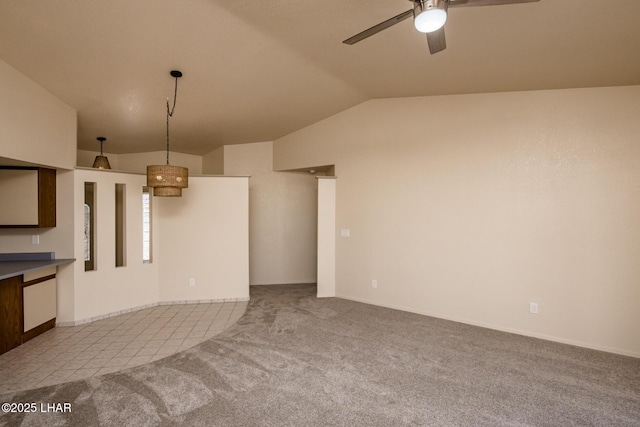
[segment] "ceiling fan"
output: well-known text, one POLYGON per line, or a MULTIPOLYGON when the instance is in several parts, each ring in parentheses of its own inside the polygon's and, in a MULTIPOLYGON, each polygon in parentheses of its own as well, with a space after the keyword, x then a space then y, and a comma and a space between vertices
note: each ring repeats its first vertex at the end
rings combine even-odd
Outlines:
POLYGON ((536 2, 541 0, 410 0, 413 4, 413 8, 385 21, 363 31, 343 41, 343 43, 351 45, 363 40, 412 16, 414 17, 414 25, 418 31, 426 33, 430 53, 434 54, 443 50, 446 48, 446 43, 444 29, 444 25, 447 19, 447 12, 450 7, 505 5, 512 4, 536 2))

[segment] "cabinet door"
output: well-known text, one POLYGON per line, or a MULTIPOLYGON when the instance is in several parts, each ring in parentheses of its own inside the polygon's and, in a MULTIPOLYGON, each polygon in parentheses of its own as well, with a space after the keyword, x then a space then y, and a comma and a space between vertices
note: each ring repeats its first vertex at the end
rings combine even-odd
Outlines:
POLYGON ((3 208, 0 211, 0 224, 11 226, 38 225, 38 173, 37 169, 2 169, 0 172, 0 204, 3 208))
POLYGON ((27 332, 51 320, 56 318, 56 280, 54 278, 45 281, 23 287, 23 299, 24 321, 23 332, 27 332))
POLYGON ((0 171, 0 207, 0 228, 47 228, 56 226, 56 173, 54 169, 28 167, 24 168, 1 166, 0 171))
POLYGON ((4 353, 20 345, 22 341, 22 324, 23 320, 22 301, 22 276, 0 280, 0 354, 4 353))

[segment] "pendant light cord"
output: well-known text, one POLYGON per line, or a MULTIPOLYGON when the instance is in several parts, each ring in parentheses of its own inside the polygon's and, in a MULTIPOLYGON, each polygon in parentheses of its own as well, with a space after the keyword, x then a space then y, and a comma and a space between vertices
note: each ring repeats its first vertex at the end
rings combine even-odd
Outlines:
POLYGON ((177 93, 178 77, 175 77, 175 83, 174 96, 173 105, 170 110, 169 101, 167 97, 167 104, 166 127, 167 131, 166 134, 166 142, 167 140, 166 147, 167 152, 166 159, 166 164, 169 165, 169 118, 172 117, 175 109, 177 97, 177 93))
POLYGON ((100 143, 100 155, 101 157, 104 156, 103 151, 103 144, 106 139, 105 137, 98 137, 96 138, 100 143))

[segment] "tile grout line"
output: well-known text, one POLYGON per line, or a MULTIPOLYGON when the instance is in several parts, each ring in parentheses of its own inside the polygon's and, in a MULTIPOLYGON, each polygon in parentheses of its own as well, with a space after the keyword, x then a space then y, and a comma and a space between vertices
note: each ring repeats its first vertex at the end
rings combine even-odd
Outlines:
POLYGON ((169 356, 203 342, 218 334, 236 322, 246 310, 247 300, 209 303, 170 305, 161 305, 94 321, 93 323, 55 328, 0 356, 0 394, 8 393, 83 379, 133 367, 169 356))

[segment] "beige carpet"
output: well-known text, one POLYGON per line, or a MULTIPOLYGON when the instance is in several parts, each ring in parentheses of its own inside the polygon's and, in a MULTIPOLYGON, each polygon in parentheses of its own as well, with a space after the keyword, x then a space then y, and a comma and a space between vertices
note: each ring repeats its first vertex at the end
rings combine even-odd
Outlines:
POLYGON ((251 288, 251 302, 244 317, 220 335, 189 350, 152 363, 105 376, 2 396, 0 402, 35 403, 35 413, 0 413, 0 425, 7 426, 174 426, 510 426, 640 426, 640 360, 514 335, 339 299, 316 299, 314 285, 281 285, 251 288), (70 404, 71 412, 46 412, 47 404, 70 404))

